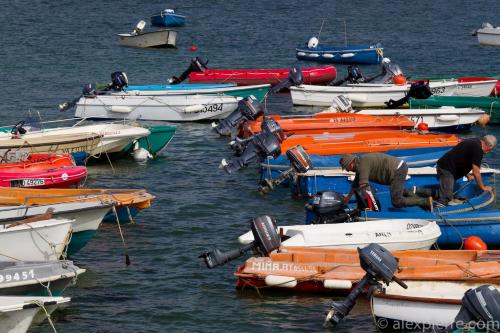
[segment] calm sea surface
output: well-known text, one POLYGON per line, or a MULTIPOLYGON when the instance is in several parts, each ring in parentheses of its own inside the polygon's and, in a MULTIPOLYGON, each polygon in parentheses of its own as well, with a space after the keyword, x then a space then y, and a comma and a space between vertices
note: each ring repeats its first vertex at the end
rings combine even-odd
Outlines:
MULTIPOLYGON (((382 42, 387 56, 400 65, 407 75, 483 75, 500 73, 500 49, 480 47, 470 33, 485 21, 500 26, 498 0, 451 1, 359 1, 171 1, 95 1, 3 0, 1 8, 0 86, 3 90, 0 111, 2 124, 12 124, 37 111, 46 120, 71 117, 72 113, 60 114, 56 109, 58 104, 79 94, 85 82, 108 82, 112 71, 122 70, 127 73, 131 84, 165 83, 170 76, 181 74, 195 54, 209 60, 212 68, 274 68, 295 65, 310 66, 314 63, 297 63, 293 48, 318 33, 322 20, 327 19, 320 40, 326 45, 341 45, 344 40, 342 17, 347 19, 347 35, 349 43, 382 42), (131 31, 137 22, 167 7, 176 7, 189 18, 187 25, 179 29, 178 50, 148 50, 119 47, 116 34, 131 31), (194 54, 188 50, 194 43, 199 50, 194 54)), ((283 224, 303 223, 305 202, 291 199, 287 188, 280 189, 265 197, 258 195, 256 189, 258 176, 256 165, 229 177, 217 169, 220 159, 231 156, 225 139, 218 138, 206 124, 179 124, 176 135, 162 157, 141 166, 130 160, 114 163, 114 174, 109 165, 90 166, 86 187, 145 188, 157 196, 152 208, 139 213, 135 225, 127 225, 124 230, 132 265, 125 268, 122 245, 116 225, 104 225, 90 244, 72 259, 87 271, 67 293, 73 299, 70 306, 56 314, 56 326, 59 332, 323 332, 322 320, 332 298, 310 295, 290 296, 265 292, 260 296, 253 292, 241 293, 235 291, 233 272, 242 259, 215 270, 207 270, 196 256, 216 245, 226 250, 237 246, 236 237, 248 229, 248 220, 258 215, 270 214, 283 224)), ((367 302, 362 300, 337 332, 374 332, 367 302)), ((304 110, 293 109, 288 95, 281 94, 268 99, 267 111, 271 113, 290 113, 304 110)), ((498 128, 475 129, 467 135, 500 134, 498 128)), ((495 152, 486 160, 498 168, 499 155, 495 152)), ((53 332, 47 322, 31 332, 53 332)), ((362 67, 367 75, 378 71, 378 67, 362 67)), ((341 77, 345 72, 344 66, 337 66, 341 77)))

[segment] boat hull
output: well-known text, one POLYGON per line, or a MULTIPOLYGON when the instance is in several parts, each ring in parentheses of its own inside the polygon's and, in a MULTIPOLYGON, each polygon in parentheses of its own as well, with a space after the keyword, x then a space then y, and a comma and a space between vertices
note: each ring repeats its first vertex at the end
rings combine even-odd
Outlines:
POLYGON ((141 120, 178 121, 180 122, 219 119, 223 119, 238 107, 238 98, 231 96, 206 95, 194 94, 192 95, 139 96, 128 95, 126 98, 116 95, 104 95, 93 98, 86 97, 82 97, 77 104, 75 112, 75 117, 95 119, 118 119, 141 120))
POLYGON ((496 46, 500 46, 500 27, 495 27, 497 28, 484 28, 477 30, 477 36, 479 44, 483 45, 496 46))
POLYGON ((146 32, 134 35, 132 34, 118 34, 119 43, 123 46, 143 48, 176 48, 177 30, 160 30, 158 31, 154 31, 146 32))
MULTIPOLYGON (((274 85, 289 77, 290 68, 283 68, 279 69, 216 69, 212 70, 208 69, 203 72, 192 72, 189 76, 189 82, 194 83, 233 83, 241 86, 263 84, 269 84, 274 85)), ((305 84, 321 85, 329 82, 335 80, 336 76, 336 69, 332 66, 321 66, 317 67, 301 68, 305 84)))
POLYGON ((45 188, 64 188, 77 186, 87 175, 87 169, 83 166, 74 166, 70 167, 62 167, 55 169, 50 169, 45 171, 33 172, 20 172, 16 173, 10 172, 0 172, 0 186, 5 187, 26 187, 42 189, 45 188))
POLYGON ((307 61, 313 61, 327 63, 352 64, 381 64, 383 57, 383 47, 380 45, 360 45, 358 46, 353 46, 341 48, 341 47, 336 48, 318 47, 315 48, 301 47, 296 48, 296 55, 297 59, 307 61))
MULTIPOLYGON (((150 135, 141 138, 137 140, 139 148, 143 148, 147 150, 154 158, 158 156, 167 146, 174 136, 176 130, 176 126, 158 126, 149 126, 148 129, 150 131, 150 135)), ((121 150, 120 155, 129 155, 133 152, 134 144, 130 143, 121 150)))
MULTIPOLYGON (((375 84, 355 84, 344 86, 315 86, 303 84, 299 86, 290 88, 293 105, 318 106, 331 106, 334 97, 343 95, 351 100, 353 107, 385 107, 388 100, 398 100, 404 98, 411 85, 375 84)), ((445 96, 453 95, 457 89, 458 83, 454 81, 443 81, 441 82, 430 82, 430 88, 434 95, 445 96)))

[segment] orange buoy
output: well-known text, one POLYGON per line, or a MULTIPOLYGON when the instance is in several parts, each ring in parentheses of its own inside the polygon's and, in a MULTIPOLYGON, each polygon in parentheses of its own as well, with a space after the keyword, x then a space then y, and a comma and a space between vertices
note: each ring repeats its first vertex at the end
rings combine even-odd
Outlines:
POLYGON ((470 236, 464 239, 464 249, 467 250, 487 250, 487 246, 482 239, 476 236, 470 236))
POLYGON ((423 122, 421 123, 419 123, 417 127, 417 130, 422 131, 428 131, 429 129, 428 124, 423 122))
POLYGON ((402 75, 394 75, 392 79, 393 83, 397 85, 405 85, 407 82, 406 78, 402 75))
POLYGON ((193 52, 197 51, 197 46, 193 44, 190 48, 190 51, 193 52))

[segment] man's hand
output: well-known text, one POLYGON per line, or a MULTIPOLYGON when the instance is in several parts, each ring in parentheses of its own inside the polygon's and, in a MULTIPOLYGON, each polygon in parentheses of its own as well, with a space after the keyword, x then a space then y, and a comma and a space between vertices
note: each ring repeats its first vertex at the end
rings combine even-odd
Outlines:
POLYGON ((468 181, 472 181, 474 179, 474 175, 472 174, 467 174, 466 177, 468 181))
POLYGON ((485 186, 481 189, 484 191, 494 192, 493 191, 493 187, 491 186, 485 186))

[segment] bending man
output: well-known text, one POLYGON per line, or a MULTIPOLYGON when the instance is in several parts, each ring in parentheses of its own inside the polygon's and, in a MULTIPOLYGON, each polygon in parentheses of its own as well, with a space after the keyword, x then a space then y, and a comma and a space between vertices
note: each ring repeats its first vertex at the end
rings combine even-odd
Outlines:
POLYGON ((356 173, 351 189, 350 193, 345 197, 345 201, 348 202, 356 189, 366 187, 370 181, 384 185, 389 185, 392 205, 397 208, 412 206, 419 206, 424 209, 428 210, 432 210, 432 197, 424 198, 416 196, 411 196, 405 197, 405 185, 408 168, 405 162, 395 157, 381 153, 368 153, 361 156, 355 156, 348 154, 342 156, 340 160, 340 164, 343 169, 356 173))

